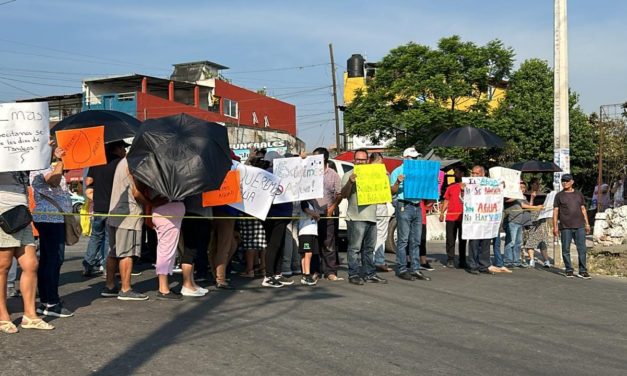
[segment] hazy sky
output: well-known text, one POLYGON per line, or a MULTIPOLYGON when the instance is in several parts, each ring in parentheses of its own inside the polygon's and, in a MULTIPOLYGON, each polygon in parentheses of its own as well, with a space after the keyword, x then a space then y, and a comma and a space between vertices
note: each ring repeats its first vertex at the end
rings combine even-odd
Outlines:
MULTIPOLYGON (((80 92, 81 78, 113 74, 139 73, 167 78, 172 71, 171 64, 207 59, 231 68, 223 74, 238 85, 255 90, 266 86, 269 94, 296 105, 298 136, 307 143, 307 149, 334 143, 335 137, 328 44, 333 42, 339 84, 348 59, 352 53, 361 53, 370 61, 378 61, 392 48, 411 41, 434 46, 441 37, 457 34, 480 45, 496 37, 516 51, 516 67, 527 58, 545 58, 552 66, 553 46, 553 0, 475 0, 383 1, 371 2, 347 0, 287 1, 134 0, 86 1, 52 0, 0 0, 0 101, 80 92)), ((627 2, 615 0, 570 0, 568 5, 569 29, 570 87, 580 95, 580 104, 587 113, 598 111, 599 105, 627 102, 627 51, 625 18, 627 2)))

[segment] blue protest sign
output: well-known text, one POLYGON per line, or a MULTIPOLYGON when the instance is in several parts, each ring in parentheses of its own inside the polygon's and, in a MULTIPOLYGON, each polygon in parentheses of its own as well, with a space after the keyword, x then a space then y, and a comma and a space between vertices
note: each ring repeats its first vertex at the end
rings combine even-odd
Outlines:
POLYGON ((429 199, 436 200, 439 198, 438 181, 440 166, 440 161, 410 160, 404 160, 403 165, 403 173, 405 177, 404 182, 404 198, 413 200, 418 199, 429 199))

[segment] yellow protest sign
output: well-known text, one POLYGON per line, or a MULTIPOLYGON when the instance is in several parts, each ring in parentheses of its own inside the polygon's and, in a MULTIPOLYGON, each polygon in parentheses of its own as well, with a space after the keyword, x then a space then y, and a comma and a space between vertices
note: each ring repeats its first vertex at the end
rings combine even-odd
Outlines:
POLYGON ((356 181, 357 191, 357 199, 358 205, 367 205, 391 202, 392 200, 390 186, 387 174, 385 169, 385 165, 381 164, 367 164, 363 165, 354 165, 354 172, 357 177, 356 181))

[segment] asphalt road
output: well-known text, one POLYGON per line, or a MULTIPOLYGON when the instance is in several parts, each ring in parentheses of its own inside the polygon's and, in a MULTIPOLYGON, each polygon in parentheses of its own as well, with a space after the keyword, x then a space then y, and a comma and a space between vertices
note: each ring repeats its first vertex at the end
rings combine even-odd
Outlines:
MULTIPOLYGON (((60 290, 66 305, 77 313, 73 318, 51 319, 57 330, 49 332, 22 330, 16 335, 0 334, 0 375, 294 375, 563 375, 627 375, 627 280, 596 276, 592 280, 570 279, 542 270, 518 270, 508 275, 471 275, 460 270, 443 268, 438 261, 430 282, 401 280, 388 273, 380 274, 390 279, 389 284, 357 286, 344 282, 322 281, 314 288, 297 285, 274 290, 260 287, 260 280, 249 281, 235 277, 232 283, 239 288, 233 292, 213 291, 203 298, 172 302, 155 301, 156 280, 152 269, 133 279, 135 287, 150 294, 151 300, 143 302, 125 302, 98 296, 105 280, 100 277, 85 279, 80 274, 80 261, 85 244, 84 240, 67 250, 67 260, 63 267, 60 290)), ((21 299, 9 299, 9 307, 16 322, 21 318, 21 299)), ((441 258, 444 248, 442 242, 433 242, 428 248, 435 258, 441 258)))

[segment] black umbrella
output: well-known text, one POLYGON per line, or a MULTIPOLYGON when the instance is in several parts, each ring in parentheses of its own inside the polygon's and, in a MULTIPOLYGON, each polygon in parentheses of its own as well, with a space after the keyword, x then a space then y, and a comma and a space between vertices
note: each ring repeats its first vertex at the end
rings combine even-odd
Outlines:
POLYGON ((147 120, 143 122, 135 137, 127 157, 129 169, 135 178, 171 200, 180 200, 188 196, 219 188, 232 164, 226 126, 196 118, 186 114, 147 120))
POLYGON ((562 169, 552 161, 543 161, 532 160, 524 162, 519 162, 512 165, 511 168, 517 170, 524 172, 562 172, 562 169))
POLYGON ((449 129, 438 136, 431 142, 430 147, 452 147, 475 148, 483 148, 496 147, 501 148, 505 146, 505 142, 498 136, 492 132, 483 129, 466 126, 467 127, 449 129))
POLYGON ((106 143, 122 140, 128 138, 133 137, 141 125, 141 121, 123 112, 107 110, 87 110, 68 117, 55 125, 51 130, 53 133, 57 131, 92 127, 97 126, 104 126, 104 138, 106 143))

